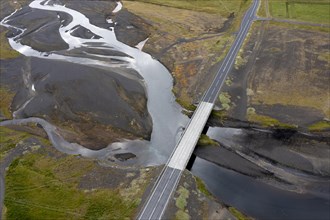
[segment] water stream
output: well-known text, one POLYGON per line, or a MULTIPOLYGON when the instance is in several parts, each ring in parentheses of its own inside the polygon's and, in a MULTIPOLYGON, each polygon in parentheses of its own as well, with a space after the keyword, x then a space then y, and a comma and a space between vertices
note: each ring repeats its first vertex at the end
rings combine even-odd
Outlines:
MULTIPOLYGON (((291 141, 286 143, 273 137, 270 131, 252 130, 230 128, 210 127, 207 133, 209 137, 221 143, 221 147, 230 152, 226 155, 234 154, 238 157, 229 157, 233 159, 225 167, 198 157, 195 160, 191 170, 193 174, 204 180, 211 193, 216 196, 219 200, 237 208, 250 216, 260 219, 274 220, 283 219, 304 219, 308 220, 313 219, 330 219, 330 213, 329 206, 330 204, 330 180, 327 174, 320 170, 329 171, 329 150, 327 146, 321 147, 322 143, 317 145, 319 153, 314 153, 315 158, 311 156, 307 157, 300 157, 300 155, 304 155, 303 151, 310 148, 315 150, 314 146, 306 145, 306 149, 302 146, 300 142, 291 141), (248 167, 240 167, 249 162, 269 174, 260 175, 258 178, 248 175, 249 172, 248 167), (271 158, 260 156, 263 152, 271 158), (304 166, 309 163, 315 167, 304 166), (303 169, 310 168, 310 173, 303 169), (312 163, 316 159, 319 163, 312 163)), ((225 160, 224 155, 219 155, 220 160, 225 160)))
POLYGON ((243 175, 231 170, 221 167, 200 158, 197 157, 191 172, 203 179, 211 193, 216 196, 219 200, 240 210, 246 214, 257 219, 274 220, 293 220, 297 219, 302 220, 309 220, 313 219, 324 220, 330 218, 329 206, 330 202, 329 198, 327 199, 308 194, 301 194, 282 190, 247 176, 243 175))
MULTIPOLYGON (((67 52, 77 50, 84 52, 70 56, 62 52, 43 53, 33 49, 28 45, 23 45, 20 41, 20 36, 25 33, 25 29, 11 24, 11 18, 17 15, 20 10, 14 12, 2 20, 0 24, 6 27, 17 31, 18 35, 9 38, 9 42, 12 48, 26 56, 48 59, 63 60, 84 65, 90 65, 108 67, 131 68, 136 70, 144 79, 148 100, 147 106, 153 122, 153 128, 150 142, 138 140, 111 144, 107 148, 97 151, 89 150, 80 145, 60 142, 56 143, 56 139, 51 138, 52 144, 60 150, 67 153, 74 154, 81 154, 87 157, 95 157, 105 161, 115 153, 120 153, 131 152, 137 155, 136 159, 125 162, 126 164, 145 165, 154 165, 164 163, 167 159, 175 145, 182 131, 182 127, 187 123, 188 118, 181 113, 182 109, 175 101, 175 98, 172 92, 173 79, 168 71, 161 63, 154 59, 148 54, 141 51, 142 47, 145 42, 141 42, 137 48, 131 47, 117 40, 115 33, 114 28, 107 29, 98 27, 90 23, 89 19, 84 15, 63 5, 54 4, 52 1, 35 0, 28 6, 34 9, 33 13, 38 13, 38 10, 54 11, 54 13, 62 12, 70 15, 72 18, 69 22, 65 22, 58 14, 58 18, 62 21, 62 25, 58 30, 62 39, 70 46, 67 52), (107 60, 101 59, 99 54, 88 53, 83 49, 90 48, 101 50, 109 50, 122 52, 128 56, 101 56, 107 60), (71 35, 76 28, 81 27, 88 29, 92 33, 100 38, 85 39, 71 35)), ((32 118, 28 119, 18 119, 12 122, 1 122, 0 125, 4 125, 12 123, 18 124, 22 123, 35 122, 41 123, 41 119, 32 118)), ((48 134, 53 134, 55 127, 44 120, 43 119, 41 124, 48 134)), ((121 8, 121 4, 119 1, 113 13, 117 13, 121 8)), ((38 92, 32 83, 30 91, 38 92)), ((112 23, 112 20, 107 20, 108 23, 112 23)))

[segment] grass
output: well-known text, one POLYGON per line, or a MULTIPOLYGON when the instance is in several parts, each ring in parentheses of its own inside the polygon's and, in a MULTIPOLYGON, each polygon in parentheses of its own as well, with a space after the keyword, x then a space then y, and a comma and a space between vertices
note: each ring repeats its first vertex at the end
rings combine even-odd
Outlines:
POLYGON ((198 178, 200 177, 195 176, 196 183, 197 185, 197 189, 201 192, 208 197, 212 197, 212 195, 208 190, 206 187, 206 186, 202 179, 198 178))
POLYGON ((0 110, 1 114, 3 114, 6 118, 10 119, 12 118, 12 114, 10 108, 12 101, 15 95, 6 88, 2 86, 0 86, 0 110))
POLYGON ((190 218, 189 214, 184 211, 180 210, 179 209, 176 213, 175 218, 177 220, 189 220, 190 218))
POLYGON ((313 124, 308 127, 308 130, 312 132, 318 132, 328 130, 330 129, 330 121, 321 121, 317 122, 313 124))
POLYGON ((243 214, 235 208, 233 207, 229 207, 229 211, 235 216, 237 220, 250 220, 252 219, 248 217, 243 214))
POLYGON ((193 110, 195 109, 191 104, 195 100, 197 95, 205 91, 207 85, 204 85, 197 81, 203 81, 205 78, 210 79, 208 73, 213 65, 218 64, 225 56, 235 38, 233 33, 237 31, 241 22, 243 14, 250 5, 251 0, 239 0, 235 1, 229 0, 196 0, 192 1, 184 0, 140 0, 136 1, 124 1, 125 6, 133 13, 149 21, 153 27, 151 36, 148 42, 154 46, 150 50, 156 53, 164 53, 162 60, 171 71, 175 80, 173 92, 178 99, 178 103, 185 108, 193 110), (222 28, 223 24, 233 12, 235 16, 225 31, 226 32, 219 33, 220 28, 222 28), (164 47, 167 50, 163 51, 164 47))
POLYGON ((10 150, 16 147, 16 145, 18 142, 23 140, 31 136, 30 134, 23 132, 18 132, 4 127, 0 127, 0 160, 3 159, 10 150))
POLYGON ((297 30, 305 30, 314 31, 330 33, 330 29, 326 27, 313 26, 309 25, 296 24, 284 23, 286 22, 269 21, 269 24, 273 26, 278 26, 292 29, 297 30))
POLYGON ((227 115, 228 115, 226 111, 224 110, 212 110, 211 115, 211 117, 214 117, 218 119, 222 120, 226 119, 227 115))
POLYGON ((32 154, 28 153, 17 159, 10 166, 6 176, 6 186, 5 205, 7 210, 6 215, 6 219, 40 219, 46 216, 49 219, 125 219, 132 218, 134 213, 140 201, 138 198, 141 190, 134 189, 135 193, 130 197, 122 197, 120 189, 96 189, 85 191, 78 188, 79 181, 84 174, 92 169, 96 166, 94 162, 90 160, 81 159, 73 156, 68 156, 55 159, 39 153, 32 154))
POLYGON ((176 197, 176 203, 175 201, 176 206, 179 210, 177 211, 175 216, 177 220, 181 220, 190 219, 190 218, 189 214, 185 211, 187 204, 187 200, 189 197, 189 193, 188 189, 185 188, 181 186, 180 187, 177 191, 179 195, 177 199, 176 197))
POLYGON ((222 109, 226 110, 227 112, 230 109, 231 97, 227 92, 221 92, 219 96, 219 99, 221 103, 222 107, 222 109))
POLYGON ((215 14, 220 14, 227 17, 233 12, 238 12, 247 1, 245 0, 234 0, 236 1, 230 0, 195 0, 191 1, 183 0, 136 0, 142 2, 155 4, 165 6, 173 7, 181 9, 193 10, 194 11, 205 12, 215 14))
POLYGON ((0 59, 10 59, 18 57, 20 55, 17 51, 13 50, 9 44, 7 39, 5 35, 6 35, 7 31, 1 31, 0 36, 0 59))
POLYGON ((329 2, 323 1, 319 1, 315 2, 314 0, 307 1, 301 2, 303 1, 289 1, 288 8, 287 7, 287 0, 269 0, 269 5, 270 11, 273 17, 284 19, 291 19, 312 22, 317 23, 330 24, 330 6, 329 2))
POLYGON ((179 196, 176 200, 176 204, 177 208, 182 209, 180 210, 184 210, 187 205, 187 200, 189 197, 189 191, 185 188, 181 186, 178 190, 179 196))
POLYGON ((219 146, 219 143, 211 139, 206 135, 205 134, 201 134, 200 139, 199 137, 198 144, 196 145, 203 146, 219 146))
POLYGON ((262 115, 257 114, 253 108, 248 108, 247 113, 247 117, 248 121, 252 122, 257 123, 264 127, 273 127, 289 129, 296 129, 297 127, 298 126, 294 125, 283 123, 278 120, 271 117, 270 116, 262 115))
POLYGON ((184 108, 189 111, 194 111, 196 110, 196 106, 183 99, 181 99, 177 98, 176 101, 176 102, 182 106, 184 108))
POLYGON ((265 0, 261 0, 260 3, 259 9, 257 13, 258 16, 263 17, 267 17, 266 12, 266 4, 265 0))

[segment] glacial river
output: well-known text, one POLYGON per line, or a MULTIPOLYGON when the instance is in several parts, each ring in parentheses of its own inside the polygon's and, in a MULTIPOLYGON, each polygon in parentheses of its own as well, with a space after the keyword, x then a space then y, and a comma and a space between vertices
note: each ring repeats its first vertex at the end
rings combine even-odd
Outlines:
MULTIPOLYGON (((84 53, 86 56, 72 56, 54 51, 51 53, 43 53, 36 50, 27 45, 23 45, 20 41, 20 36, 24 34, 26 29, 10 24, 11 18, 19 14, 20 10, 14 12, 1 21, 1 25, 15 30, 20 34, 9 38, 10 45, 17 51, 26 56, 35 57, 46 59, 63 60, 74 63, 86 65, 92 65, 108 67, 131 68, 135 70, 142 76, 145 83, 148 99, 147 107, 152 118, 153 128, 150 142, 141 140, 113 143, 106 148, 101 150, 90 150, 82 146, 75 143, 69 143, 62 138, 56 131, 55 127, 45 120, 36 118, 18 119, 11 121, 1 122, 0 125, 17 124, 25 124, 31 122, 39 123, 46 131, 54 147, 63 152, 70 154, 78 154, 88 157, 96 158, 105 161, 114 154, 131 152, 137 155, 137 157, 124 163, 127 165, 131 164, 138 165, 155 165, 165 163, 182 132, 182 129, 188 121, 187 117, 181 113, 182 109, 175 101, 175 98, 172 92, 173 79, 167 69, 158 61, 154 59, 148 54, 141 51, 144 41, 137 45, 137 47, 131 47, 117 40, 115 33, 115 25, 108 29, 98 27, 92 24, 86 16, 79 12, 61 5, 55 4, 50 1, 35 0, 28 6, 35 9, 33 13, 38 13, 38 10, 54 11, 54 13, 63 12, 73 17, 69 22, 62 20, 62 24, 67 23, 59 28, 59 32, 61 37, 69 46, 68 52, 74 49, 84 51, 84 48, 92 48, 98 50, 109 50, 122 52, 128 56, 103 56, 98 54, 84 53), (73 36, 72 32, 81 27, 85 28, 99 38, 84 39, 79 37, 73 36), (109 62, 103 59, 108 58, 109 62)), ((28 103, 33 99, 33 95, 38 92, 37 86, 30 82, 30 91, 32 98, 27 101, 28 103)), ((113 13, 118 13, 122 6, 119 1, 113 13)), ((26 103, 16 111, 20 111, 28 104, 26 103)), ((110 19, 106 21, 111 24, 112 20, 110 19)), ((58 19, 63 19, 58 15, 58 19)), ((19 112, 14 112, 14 117, 15 115, 19 112)))

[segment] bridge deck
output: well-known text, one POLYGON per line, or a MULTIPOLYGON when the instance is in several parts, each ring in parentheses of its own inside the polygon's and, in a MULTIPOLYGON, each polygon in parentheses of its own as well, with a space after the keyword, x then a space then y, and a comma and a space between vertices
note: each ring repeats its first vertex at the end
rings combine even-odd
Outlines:
POLYGON ((198 106, 184 134, 176 148, 172 156, 169 161, 168 166, 174 168, 181 170, 184 170, 192 154, 201 134, 206 123, 213 108, 214 104, 207 102, 201 102, 198 106))

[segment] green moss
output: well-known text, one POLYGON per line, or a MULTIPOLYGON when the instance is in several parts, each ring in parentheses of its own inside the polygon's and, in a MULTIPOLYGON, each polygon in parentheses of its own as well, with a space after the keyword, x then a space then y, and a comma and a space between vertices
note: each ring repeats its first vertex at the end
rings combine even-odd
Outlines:
POLYGON ((205 183, 200 178, 195 176, 196 183, 197 185, 197 189, 205 195, 209 197, 212 197, 212 195, 208 190, 206 187, 205 183))
POLYGON ((14 95, 13 93, 9 91, 10 90, 2 86, 0 88, 0 113, 4 115, 6 118, 10 119, 12 118, 12 114, 10 110, 10 108, 14 95))
POLYGON ((247 113, 247 117, 248 121, 257 123, 265 127, 275 127, 289 129, 296 129, 297 127, 298 126, 294 125, 283 123, 278 120, 271 117, 265 115, 261 115, 257 114, 253 108, 248 108, 247 113))
POLYGON ((187 189, 183 187, 181 185, 177 191, 178 195, 179 194, 178 198, 176 198, 176 203, 175 203, 177 208, 179 209, 176 213, 175 218, 179 220, 180 219, 190 219, 190 217, 188 213, 186 212, 187 200, 189 197, 189 193, 188 189, 187 189))
POLYGON ((7 31, 1 31, 0 36, 0 59, 10 59, 18 57, 20 55, 17 51, 13 50, 9 44, 7 39, 5 35, 6 35, 7 31))
POLYGON ((198 145, 201 146, 219 146, 219 143, 211 139, 206 135, 205 134, 201 134, 201 135, 198 141, 198 145))
POLYGON ((187 110, 191 111, 195 111, 196 110, 196 106, 184 100, 180 99, 176 99, 176 102, 181 105, 181 106, 187 110))
POLYGON ((316 132, 320 131, 329 130, 330 128, 330 121, 320 121, 318 122, 313 124, 308 127, 308 130, 312 132, 316 132))
POLYGON ((30 134, 23 132, 19 132, 3 127, 0 126, 0 160, 5 157, 8 152, 12 149, 15 148, 17 143, 31 136, 30 134))
POLYGON ((227 86, 231 86, 233 83, 231 78, 229 77, 227 77, 226 81, 225 79, 225 83, 227 86))
POLYGON ((231 97, 227 92, 221 92, 220 96, 219 94, 219 99, 221 103, 223 109, 227 111, 230 109, 231 97))
POLYGON ((212 117, 222 120, 221 121, 225 119, 226 119, 226 118, 228 114, 225 110, 212 110, 211 114, 211 118, 212 117))
POLYGON ((329 64, 330 60, 330 52, 324 52, 326 53, 322 53, 318 55, 318 59, 322 61, 328 62, 329 64))
POLYGON ((229 211, 235 216, 237 220, 250 220, 252 219, 243 214, 235 208, 233 207, 229 207, 229 211))
POLYGON ((73 156, 69 156, 55 159, 38 153, 32 154, 28 153, 13 162, 9 168, 6 177, 6 186, 5 205, 7 209, 6 219, 40 219, 46 216, 49 219, 120 219, 131 218, 138 205, 139 201, 135 199, 137 195, 127 198, 123 198, 118 189, 96 189, 87 192, 79 189, 78 185, 82 177, 96 166, 92 160, 83 159, 73 156))
POLYGON ((190 218, 189 214, 182 210, 178 210, 176 213, 175 218, 177 220, 189 220, 190 218))
POLYGON ((182 209, 180 210, 184 210, 187 205, 187 200, 189 197, 189 191, 185 188, 181 186, 180 187, 178 190, 179 196, 176 200, 176 204, 177 208, 182 209))

